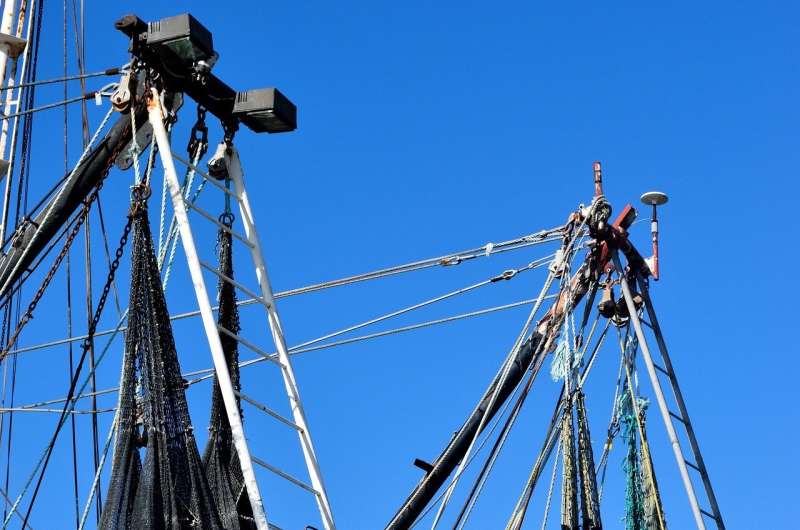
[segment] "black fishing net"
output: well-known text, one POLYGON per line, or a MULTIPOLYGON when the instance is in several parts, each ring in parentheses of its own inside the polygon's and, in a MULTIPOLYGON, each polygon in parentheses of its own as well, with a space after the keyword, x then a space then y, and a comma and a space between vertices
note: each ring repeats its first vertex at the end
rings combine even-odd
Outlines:
POLYGON ((602 525, 599 504, 599 499, 593 452, 591 444, 591 436, 586 412, 584 394, 579 390, 576 395, 576 419, 578 427, 578 445, 579 459, 578 474, 580 481, 580 494, 583 530, 602 530, 602 525))
POLYGON ((185 382, 182 378, 156 259, 146 210, 142 208, 134 217, 128 325, 120 390, 118 428, 110 485, 99 527, 106 530, 222 530, 219 515, 203 467, 191 425, 185 393, 185 382), (144 447, 144 460, 140 460, 139 450, 144 447))
POLYGON ((570 399, 566 398, 568 402, 566 411, 562 420, 561 435, 561 443, 563 463, 562 476, 561 530, 579 530, 578 519, 577 482, 573 417, 573 407, 570 399))
MULTIPOLYGON (((238 456, 233 443, 231 430, 216 375, 213 384, 208 444, 205 449, 203 459, 206 475, 225 530, 256 530, 251 507, 245 486, 238 456)), ((218 284, 219 305, 218 324, 237 335, 240 330, 239 317, 235 289, 229 282, 220 280, 218 284)), ((237 341, 225 333, 219 333, 234 390, 240 390, 239 358, 237 341)), ((231 233, 220 229, 218 235, 219 269, 227 278, 233 278, 232 247, 231 233)))

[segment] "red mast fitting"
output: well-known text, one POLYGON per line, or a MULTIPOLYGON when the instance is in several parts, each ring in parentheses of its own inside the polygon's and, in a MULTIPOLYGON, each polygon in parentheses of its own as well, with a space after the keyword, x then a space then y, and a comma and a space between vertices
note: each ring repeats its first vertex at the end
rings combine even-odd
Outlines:
POLYGON ((593 164, 594 175, 595 197, 603 195, 602 184, 602 173, 601 164, 599 161, 595 161, 593 164))

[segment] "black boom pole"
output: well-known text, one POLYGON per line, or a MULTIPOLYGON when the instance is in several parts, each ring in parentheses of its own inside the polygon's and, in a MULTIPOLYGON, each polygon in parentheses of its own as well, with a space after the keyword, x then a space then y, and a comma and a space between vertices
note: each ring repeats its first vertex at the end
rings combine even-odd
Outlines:
MULTIPOLYGON (((74 176, 41 211, 35 218, 26 223, 21 234, 16 235, 10 248, 0 256, 0 300, 5 300, 15 282, 20 278, 96 186, 107 174, 117 155, 132 139, 131 118, 128 113, 120 116, 104 137, 76 169, 74 176)), ((142 124, 146 118, 145 111, 140 108, 136 115, 142 124)))
POLYGON ((488 409, 494 392, 502 377, 502 371, 495 376, 477 407, 464 423, 441 454, 432 465, 431 469, 421 480, 387 526, 386 530, 407 530, 421 514, 448 477, 465 455, 467 449, 477 432, 485 412, 487 420, 482 423, 484 429, 522 379, 539 351, 542 337, 538 332, 534 332, 531 338, 520 347, 509 371, 490 409, 488 409))

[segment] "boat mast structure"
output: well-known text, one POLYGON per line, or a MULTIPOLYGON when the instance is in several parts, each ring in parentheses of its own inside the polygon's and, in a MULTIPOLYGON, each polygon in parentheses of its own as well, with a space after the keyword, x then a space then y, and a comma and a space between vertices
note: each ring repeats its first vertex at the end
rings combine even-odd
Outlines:
MULTIPOLYGON (((726 528, 649 292, 650 279, 659 279, 657 207, 668 202, 665 193, 648 191, 640 200, 652 210, 651 231, 652 256, 644 259, 629 237, 638 212, 629 203, 612 222, 612 207, 604 195, 601 163, 593 164, 594 195, 589 205, 580 204, 563 225, 510 240, 281 292, 273 291, 235 137, 239 128, 258 133, 284 133, 296 129, 296 107, 277 88, 236 91, 211 72, 218 59, 210 32, 189 14, 148 22, 128 14, 114 25, 129 40, 130 64, 98 74, 119 76, 119 80, 91 94, 98 102, 108 98, 111 107, 76 163, 29 215, 10 219, 18 119, 57 105, 34 108, 24 90, 39 83, 29 74, 30 42, 36 41, 37 0, 5 0, 0 21, 0 87, 6 91, 0 133, 0 177, 5 178, 0 238, 0 308, 6 312, 0 355, 4 368, 24 352, 77 343, 83 351, 65 397, 6 408, 4 385, 0 415, 0 444, 6 435, 10 456, 11 414, 36 411, 60 414, 55 431, 30 475, 15 493, 0 488, 5 504, 2 529, 16 519, 30 529, 33 507, 61 429, 75 414, 99 412, 75 409, 80 399, 119 392, 120 401, 98 462, 82 510, 78 505, 77 462, 75 466, 76 529, 87 527, 91 505, 97 500, 97 527, 108 528, 109 510, 129 510, 135 505, 99 507, 103 468, 115 438, 121 434, 122 387, 85 392, 114 337, 125 332, 127 310, 113 329, 97 329, 135 214, 147 205, 157 152, 164 179, 157 259, 165 290, 180 239, 197 308, 161 322, 170 341, 173 322, 200 316, 213 367, 185 374, 185 387, 215 378, 242 485, 234 502, 246 515, 234 529, 278 530, 272 516, 278 493, 259 482, 256 467, 312 496, 321 527, 334 530, 336 523, 292 363, 292 355, 369 340, 522 306, 529 308, 528 316, 497 372, 465 421, 433 462, 414 461, 425 473, 386 525, 386 530, 404 530, 423 525, 464 528, 542 367, 551 359, 551 376, 563 385, 542 445, 505 528, 519 530, 526 519, 539 478, 555 452, 563 461, 561 528, 599 530, 603 481, 613 441, 625 421, 631 509, 625 523, 631 528, 667 530, 646 431, 635 360, 643 360, 697 529, 726 528), (464 287, 293 346, 287 345, 276 299, 436 267, 453 268, 460 263, 545 244, 559 245, 553 254, 464 287), (16 343, 68 252, 114 165, 123 170, 134 168, 133 206, 105 285, 86 334, 24 347, 16 343), (345 336, 397 316, 546 267, 548 276, 535 298, 364 335, 345 336), (605 338, 615 327, 620 337, 621 357, 614 408, 601 458, 594 459, 583 387, 605 338), (247 403, 297 435, 307 477, 298 477, 277 463, 267 462, 256 439, 246 436, 240 403, 247 403), (247 297, 234 305, 259 307, 262 336, 271 338, 275 352, 239 330, 220 325, 207 285, 208 280, 229 286, 247 297), (280 372, 289 412, 284 414, 258 401, 238 386, 238 369, 262 363, 275 365, 280 372), (213 264, 201 234, 213 228, 247 250, 252 265, 238 265, 239 275, 213 264), (185 159, 173 149, 174 126, 184 100, 196 102, 198 110, 185 159), (25 302, 22 288, 43 275, 36 270, 49 258, 52 263, 27 307, 12 323, 11 303, 25 302), (208 149, 207 113, 220 122, 224 135, 203 170, 198 165, 208 149), (225 205, 223 216, 214 216, 197 201, 202 189, 213 190, 225 205), (450 506, 462 500, 455 493, 478 458, 484 461, 459 511, 450 506), (225 344, 232 340, 257 357, 231 365, 225 344), (99 337, 110 337, 100 355, 81 373, 84 357, 99 337), (166 228, 166 203, 172 204, 172 218, 166 228), (234 204, 240 216, 238 225, 230 205, 234 204), (187 171, 181 180, 176 163, 187 171), (664 377, 673 393, 664 393, 664 377), (493 440, 488 456, 482 447, 493 440)), ((126 431, 139 450, 160 430, 137 415, 136 429, 126 431)), ((173 528, 223 528, 208 505, 209 517, 201 524, 178 515, 173 528)), ((117 486, 135 491, 139 472, 133 468, 117 486)), ((545 510, 545 523, 550 508, 558 462, 554 463, 545 510)))
MULTIPOLYGON (((602 193, 602 175, 599 161, 594 163, 595 198, 591 206, 580 209, 570 220, 586 227, 593 240, 593 248, 573 278, 569 288, 561 294, 524 343, 515 345, 504 367, 492 381, 478 405, 433 463, 424 465, 425 475, 415 487, 386 527, 387 530, 409 529, 430 511, 430 505, 447 478, 454 473, 457 481, 459 468, 469 456, 468 449, 511 394, 519 386, 526 373, 537 374, 547 353, 551 351, 565 324, 566 313, 577 307, 599 275, 616 269, 623 296, 617 304, 626 306, 625 317, 633 326, 680 472, 697 528, 705 530, 707 517, 720 530, 725 527, 712 485, 666 347, 649 293, 647 277, 655 277, 658 261, 656 207, 667 202, 666 194, 652 191, 643 195, 642 201, 652 207, 653 256, 645 260, 628 238, 628 230, 636 217, 636 210, 628 204, 612 224, 608 223, 611 210, 602 193), (664 366, 653 362, 639 314, 643 300, 645 306, 664 366), (678 411, 674 412, 667 402, 658 376, 659 372, 667 377, 673 390, 678 411), (703 484, 709 504, 708 509, 700 506, 690 469, 697 472, 703 484), (694 461, 685 457, 673 420, 677 421, 686 431, 694 461), (640 294, 634 294, 629 286, 629 278, 638 285, 640 294), (627 266, 623 267, 619 257, 620 252, 627 258, 627 266)), ((519 528, 531 493, 543 465, 553 450, 555 439, 550 433, 543 452, 544 460, 538 458, 527 488, 526 501, 517 506, 508 528, 519 528)), ((450 495, 448 487, 433 524, 434 529, 450 495)), ((568 249, 569 238, 565 237, 563 249, 568 249)))

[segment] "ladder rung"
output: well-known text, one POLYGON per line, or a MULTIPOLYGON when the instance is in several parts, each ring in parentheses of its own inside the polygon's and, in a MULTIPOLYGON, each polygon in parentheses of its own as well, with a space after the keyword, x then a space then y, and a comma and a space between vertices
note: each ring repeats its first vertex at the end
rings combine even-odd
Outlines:
POLYGON ((700 468, 698 466, 691 462, 685 459, 684 460, 685 464, 699 472, 701 472, 700 468))
POLYGON ((308 491, 315 495, 320 495, 314 488, 283 471, 267 463, 255 456, 251 456, 252 461, 257 464, 274 473, 299 487, 308 491))
POLYGON ((641 317, 640 318, 640 322, 642 323, 652 330, 653 328, 653 326, 645 319, 641 317))
POLYGON ((717 517, 711 513, 701 508, 700 507, 700 512, 704 515, 716 521, 717 519, 717 517))
POLYGON ((664 368, 657 364, 658 363, 653 362, 653 366, 658 370, 669 377, 670 375, 664 368))
POLYGON ((220 184, 218 180, 212 177, 189 161, 173 153, 173 158, 174 158, 194 171, 211 184, 238 201, 239 197, 233 190, 231 190, 220 184))
POLYGON ((27 40, 5 33, 0 33, 0 45, 5 44, 7 47, 7 53, 10 58, 15 59, 23 52, 27 44, 27 40))
POLYGON ((237 288, 269 309, 269 306, 265 300, 254 292, 240 283, 224 274, 208 263, 202 260, 199 260, 202 267, 213 273, 221 279, 226 282, 237 288))
POLYGON ((675 419, 686 425, 686 421, 680 416, 676 414, 671 411, 669 411, 669 415, 675 419))
POLYGON ((302 428, 293 422, 285 418, 281 415, 268 407, 260 403, 254 399, 239 392, 235 392, 238 396, 260 410, 271 416, 282 423, 302 433, 302 428))
POLYGON ((220 325, 217 325, 217 329, 224 334, 232 338, 249 349, 266 359, 273 362, 282 368, 284 367, 275 354, 268 354, 249 341, 227 329, 220 325))
POLYGON ((184 200, 185 205, 199 214, 239 240, 252 249, 254 246, 250 241, 238 233, 234 231, 207 212, 192 202, 184 200))

